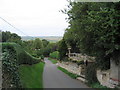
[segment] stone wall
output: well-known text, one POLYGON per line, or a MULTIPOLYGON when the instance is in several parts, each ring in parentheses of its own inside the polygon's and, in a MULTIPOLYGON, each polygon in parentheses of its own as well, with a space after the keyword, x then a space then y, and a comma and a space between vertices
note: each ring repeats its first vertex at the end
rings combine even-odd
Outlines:
POLYGON ((120 85, 120 64, 118 65, 116 65, 114 61, 111 59, 111 64, 110 68, 111 66, 110 75, 110 83, 114 85, 120 85))
POLYGON ((110 70, 100 71, 102 70, 97 70, 97 78, 101 85, 109 87, 111 87, 109 82, 110 80, 110 70))
POLYGON ((90 61, 94 61, 95 59, 95 57, 92 57, 87 55, 83 55, 79 53, 70 53, 70 55, 68 55, 71 60, 74 61, 86 61, 86 60, 90 61))
POLYGON ((84 77, 86 76, 84 74, 85 70, 84 65, 82 65, 78 66, 76 63, 70 62, 60 62, 62 63, 58 63, 57 65, 63 68, 64 68, 70 72, 81 76, 84 77))
POLYGON ((78 67, 78 65, 74 63, 70 62, 60 62, 62 63, 58 63, 58 66, 62 67, 69 71, 70 72, 74 73, 75 74, 80 75, 80 67, 78 67))
MULTIPOLYGON (((112 88, 113 88, 118 85, 120 85, 120 64, 118 65, 115 64, 111 58, 110 70, 109 68, 109 70, 105 70, 103 71, 99 70, 95 71, 97 72, 97 78, 101 85, 106 86, 112 88)), ((58 63, 59 66, 64 68, 70 72, 71 72, 78 75, 85 77, 84 72, 85 72, 85 68, 84 65, 82 65, 78 66, 76 63, 68 62, 61 62, 63 63, 58 63)), ((86 57, 78 54, 78 57, 79 55, 82 59, 90 61, 88 60, 91 59, 91 57, 86 57)), ((77 56, 72 56, 72 58, 75 57, 77 56)), ((93 60, 95 59, 93 58, 92 58, 93 60)))
POLYGON ((99 70, 97 70, 97 75, 98 81, 99 81, 101 85, 106 86, 112 88, 113 88, 118 85, 120 85, 120 75, 119 77, 120 73, 120 65, 116 65, 113 61, 114 60, 111 60, 110 69, 110 70, 103 71, 99 70))

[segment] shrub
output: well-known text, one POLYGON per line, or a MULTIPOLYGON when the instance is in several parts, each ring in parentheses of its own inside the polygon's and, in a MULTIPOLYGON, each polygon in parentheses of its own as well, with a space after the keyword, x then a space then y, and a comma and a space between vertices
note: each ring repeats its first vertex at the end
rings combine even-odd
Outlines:
POLYGON ((42 55, 46 57, 48 57, 51 52, 51 49, 48 47, 44 48, 43 48, 39 51, 40 55, 42 55))
POLYGON ((42 58, 40 59, 44 59, 44 56, 43 55, 39 56, 42 58))
POLYGON ((9 49, 10 48, 15 49, 17 57, 17 61, 19 65, 24 64, 29 64, 30 65, 35 64, 41 61, 40 60, 39 58, 36 58, 31 55, 25 51, 23 49, 21 46, 15 43, 2 43, 2 49, 4 50, 5 49, 9 49))
POLYGON ((48 55, 52 58, 59 59, 59 53, 60 52, 56 51, 49 54, 51 55, 48 55))
POLYGON ((23 50, 23 48, 19 45, 15 43, 0 43, 1 46, 2 44, 2 60, 3 76, 3 87, 8 88, 17 88, 22 87, 19 76, 18 69, 21 64, 25 64, 30 65, 35 64, 41 61, 40 60, 39 58, 36 58, 30 55, 30 54, 23 50))
POLYGON ((96 74, 96 64, 95 63, 91 63, 93 64, 89 64, 86 68, 85 73, 85 78, 87 79, 88 83, 88 84, 92 84, 96 82, 98 82, 96 74))
POLYGON ((62 60, 66 57, 67 57, 66 53, 68 53, 68 50, 67 45, 64 39, 60 40, 62 41, 59 41, 58 45, 59 44, 58 50, 60 54, 60 60, 62 60))
POLYGON ((34 57, 38 57, 38 55, 34 54, 31 55, 34 57))
POLYGON ((3 88, 20 88, 21 86, 20 78, 19 75, 18 70, 19 66, 17 61, 17 57, 15 49, 11 46, 7 47, 9 48, 1 49, 3 50, 2 55, 2 70, 3 76, 2 74, 3 79, 2 86, 3 84, 3 88))
POLYGON ((66 62, 70 60, 69 59, 68 57, 64 57, 63 60, 64 61, 66 62))
POLYGON ((18 56, 19 64, 30 64, 28 65, 36 64, 41 60, 39 59, 34 57, 29 54, 30 53, 25 52, 24 53, 20 53, 18 56))
POLYGON ((80 66, 78 65, 84 64, 84 61, 77 61, 77 65, 80 66))

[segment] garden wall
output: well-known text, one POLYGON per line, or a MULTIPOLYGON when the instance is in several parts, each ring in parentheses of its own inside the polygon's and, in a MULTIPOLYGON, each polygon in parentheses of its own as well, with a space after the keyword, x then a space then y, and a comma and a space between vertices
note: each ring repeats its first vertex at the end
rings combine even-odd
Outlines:
POLYGON ((62 63, 58 63, 58 66, 62 67, 63 68, 64 68, 70 72, 74 73, 75 74, 80 75, 80 67, 78 67, 78 65, 74 63, 70 62, 60 62, 62 63))
POLYGON ((110 70, 106 70, 102 71, 101 70, 97 70, 97 78, 101 85, 110 87, 109 81, 110 79, 110 70))
POLYGON ((99 81, 101 85, 106 86, 112 88, 113 88, 118 85, 120 85, 120 75, 119 77, 120 73, 120 68, 119 70, 120 66, 120 65, 116 65, 113 61, 114 60, 111 60, 110 69, 108 70, 100 71, 102 70, 97 70, 97 75, 98 81, 99 81))
POLYGON ((120 64, 118 65, 114 64, 116 63, 112 61, 114 60, 111 59, 111 64, 110 77, 110 83, 114 85, 120 85, 120 64))

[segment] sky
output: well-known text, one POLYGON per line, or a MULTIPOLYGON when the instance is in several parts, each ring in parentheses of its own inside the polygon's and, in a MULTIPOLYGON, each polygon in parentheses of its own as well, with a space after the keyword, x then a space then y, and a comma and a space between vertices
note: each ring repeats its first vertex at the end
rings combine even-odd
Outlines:
POLYGON ((21 30, 24 33, 22 33, 19 31, 18 31, 6 23, 2 20, 0 18, 0 30, 6 31, 10 31, 14 33, 16 33, 21 36, 27 35, 30 36, 63 36, 64 32, 68 25, 68 24, 65 19, 68 16, 59 11, 62 9, 66 8, 68 4, 67 0, 0 0, 0 17, 1 17, 17 28, 21 30))

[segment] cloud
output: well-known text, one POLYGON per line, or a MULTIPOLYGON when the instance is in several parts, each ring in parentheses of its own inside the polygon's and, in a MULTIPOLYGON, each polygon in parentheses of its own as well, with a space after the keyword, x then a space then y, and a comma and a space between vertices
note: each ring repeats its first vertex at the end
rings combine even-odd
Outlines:
MULTIPOLYGON (((67 5, 68 2, 65 0, 1 0, 0 3, 0 16, 7 20, 9 22, 13 25, 22 30, 24 30, 22 31, 31 35, 35 35, 38 36, 38 32, 44 32, 40 35, 61 35, 59 36, 63 35, 63 32, 64 30, 67 26, 68 25, 65 19, 67 16, 58 11, 60 10, 66 7, 64 6, 67 5), (41 28, 44 31, 40 31, 41 28), (32 33, 33 31, 34 33, 34 34, 32 33), (48 33, 49 32, 51 33, 48 33)), ((2 23, 0 26, 0 28, 5 29, 8 29, 11 31, 13 32, 14 30, 9 29, 9 28, 11 27, 1 21, 2 23), (3 27, 4 25, 4 28, 3 27)))

